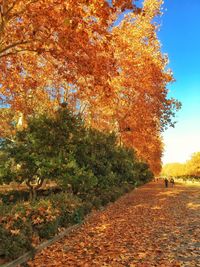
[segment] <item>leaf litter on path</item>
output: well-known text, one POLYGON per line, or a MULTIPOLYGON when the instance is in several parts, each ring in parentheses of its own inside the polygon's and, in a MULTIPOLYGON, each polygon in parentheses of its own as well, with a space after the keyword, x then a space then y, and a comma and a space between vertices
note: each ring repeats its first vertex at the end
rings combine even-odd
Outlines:
POLYGON ((164 188, 163 182, 152 182, 144 186, 125 195, 102 211, 95 211, 87 218, 82 226, 60 241, 55 243, 38 254, 33 261, 28 262, 29 266, 46 267, 60 266, 73 267, 119 267, 123 266, 128 267, 196 267, 200 266, 200 206, 199 189, 182 185, 178 185, 173 188, 164 188))

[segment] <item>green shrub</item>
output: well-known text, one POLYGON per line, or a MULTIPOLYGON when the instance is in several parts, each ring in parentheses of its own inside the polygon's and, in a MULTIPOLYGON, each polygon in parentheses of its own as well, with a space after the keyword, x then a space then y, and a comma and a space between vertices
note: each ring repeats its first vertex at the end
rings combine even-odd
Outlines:
POLYGON ((73 215, 72 216, 72 222, 76 224, 77 223, 81 223, 83 221, 85 214, 86 216, 85 211, 86 211, 84 207, 85 206, 82 206, 80 207, 74 211, 73 215))
POLYGON ((29 198, 29 193, 28 191, 20 190, 22 191, 13 190, 5 193, 0 193, 0 197, 3 203, 8 204, 15 203, 21 201, 27 201, 29 198))
POLYGON ((132 183, 125 183, 121 185, 123 186, 122 187, 123 193, 127 193, 134 189, 135 187, 136 186, 132 183))
POLYGON ((97 197, 98 196, 93 196, 93 199, 92 197, 91 202, 94 208, 99 209, 102 205, 101 196, 97 197))
POLYGON ((94 191, 89 191, 91 192, 82 194, 82 199, 79 197, 70 193, 65 192, 52 195, 38 200, 34 202, 25 202, 9 205, 1 204, 0 207, 0 251, 4 254, 7 259, 13 259, 34 248, 33 238, 37 237, 41 240, 52 238, 57 233, 59 227, 67 227, 73 224, 82 222, 85 216, 93 209, 98 209, 112 201, 114 201, 126 192, 130 191, 133 187, 133 185, 126 182, 118 186, 111 186, 106 188, 106 189, 99 187, 94 191))
POLYGON ((108 194, 105 193, 103 194, 101 194, 101 200, 102 206, 104 206, 108 204, 111 200, 111 198, 110 194, 106 193, 108 194))
POLYGON ((53 209, 51 204, 49 200, 40 200, 39 202, 29 203, 20 203, 13 205, 9 205, 1 204, 0 207, 0 250, 5 257, 9 259, 13 259, 20 256, 24 253, 28 251, 33 248, 33 236, 36 235, 41 238, 48 238, 54 236, 58 228, 57 218, 59 214, 58 209, 53 209))
POLYGON ((55 220, 54 220, 50 222, 46 222, 42 224, 38 225, 38 227, 36 229, 38 233, 38 236, 42 239, 47 239, 51 238, 57 233, 59 224, 59 220, 57 219, 55 220))
POLYGON ((81 201, 77 196, 67 193, 59 193, 61 194, 57 194, 53 195, 49 198, 54 208, 59 208, 59 213, 60 211, 59 218, 59 225, 63 227, 66 227, 72 223, 73 223, 73 218, 75 210, 81 206, 81 201))
POLYGON ((89 214, 92 210, 94 208, 92 203, 90 202, 92 201, 85 201, 87 202, 83 202, 82 206, 84 215, 85 215, 89 214))
POLYGON ((31 243, 30 234, 25 231, 22 231, 14 230, 11 232, 7 230, 1 225, 0 226, 0 248, 1 254, 5 256, 6 259, 14 259, 18 257, 26 252, 30 250, 33 250, 33 247, 31 243))
POLYGON ((44 114, 40 116, 32 118, 29 121, 26 129, 17 132, 14 138, 14 142, 9 140, 5 140, 1 142, 1 151, 2 159, 0 162, 0 183, 9 183, 12 181, 19 183, 25 182, 29 188, 31 197, 35 199, 36 192, 42 185, 44 179, 56 181, 64 185, 68 183, 67 180, 73 172, 72 164, 76 161, 74 156, 78 140, 81 139, 85 132, 85 130, 82 119, 70 110, 65 108, 60 110, 53 116, 44 114))

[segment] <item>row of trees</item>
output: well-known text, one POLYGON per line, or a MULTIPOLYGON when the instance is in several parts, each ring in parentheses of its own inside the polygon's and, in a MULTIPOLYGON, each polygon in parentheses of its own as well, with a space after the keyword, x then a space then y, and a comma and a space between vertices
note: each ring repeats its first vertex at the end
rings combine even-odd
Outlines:
POLYGON ((197 152, 193 154, 189 160, 184 163, 171 163, 167 164, 163 167, 162 172, 161 174, 165 176, 175 176, 175 177, 179 176, 179 177, 183 176, 200 177, 200 152, 197 152))
POLYGON ((4 183, 7 184, 14 181, 20 184, 25 182, 30 190, 31 198, 35 198, 37 190, 42 186, 44 180, 53 181, 64 190, 69 191, 75 195, 99 194, 103 191, 114 186, 120 186, 125 183, 134 185, 139 182, 143 183, 152 179, 153 175, 149 170, 148 165, 138 160, 133 150, 118 145, 114 134, 100 132, 94 129, 86 128, 83 121, 80 116, 73 113, 72 111, 65 107, 50 116, 44 115, 30 119, 26 128, 17 132, 15 136, 14 140, 6 140, 1 143, 0 166, 0 184, 4 183))
POLYGON ((173 80, 173 75, 167 67, 167 57, 161 53, 160 44, 156 34, 158 27, 154 18, 160 14, 162 1, 154 0, 145 0, 142 7, 138 7, 135 1, 127 0, 100 1, 90 0, 67 1, 63 0, 0 0, 0 96, 2 103, 0 118, 3 122, 0 126, 0 137, 12 139, 17 129, 25 127, 29 117, 33 117, 39 114, 53 114, 62 102, 66 101, 71 109, 80 111, 87 125, 105 131, 115 131, 119 141, 127 146, 135 148, 138 156, 149 164, 153 173, 157 173, 161 170, 162 141, 160 137, 160 132, 169 126, 174 126, 173 116, 176 110, 180 108, 180 103, 174 99, 168 99, 166 85, 173 80), (129 11, 121 22, 117 22, 119 17, 125 11, 129 11))

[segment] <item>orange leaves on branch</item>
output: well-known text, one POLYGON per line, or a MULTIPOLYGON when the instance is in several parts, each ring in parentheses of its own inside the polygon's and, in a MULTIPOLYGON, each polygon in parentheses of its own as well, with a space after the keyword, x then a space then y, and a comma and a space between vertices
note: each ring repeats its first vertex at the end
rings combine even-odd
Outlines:
POLYGON ((122 10, 123 11, 125 11, 127 9, 133 9, 135 7, 132 2, 134 1, 131 0, 127 1, 121 0, 113 0, 112 3, 113 1, 113 6, 122 10))
MULTIPOLYGON (((113 10, 106 1, 102 4, 97 1, 69 1, 35 0, 9 0, 0 2, 1 11, 0 16, 0 70, 1 74, 0 79, 0 92, 1 102, 7 107, 9 106, 16 114, 20 113, 25 118, 38 112, 46 112, 51 110, 66 98, 76 106, 76 100, 77 96, 72 89, 72 85, 76 84, 80 90, 78 95, 86 99, 95 83, 102 88, 109 83, 107 83, 108 78, 113 74, 115 68, 111 53, 106 47, 109 23, 111 23, 113 10), (91 81, 88 87, 88 79, 91 81), (87 87, 82 81, 86 81, 87 87)), ((1 128, 1 132, 5 131, 1 128)))
MULTIPOLYGON (((159 41, 156 35, 157 26, 152 22, 155 16, 160 13, 162 1, 152 0, 145 0, 142 9, 136 8, 134 2, 129 0, 124 1, 116 0, 110 4, 106 1, 84 0, 74 1, 54 0, 9 0, 0 2, 1 11, 0 16, 0 95, 2 103, 8 107, 16 114, 20 114, 24 120, 31 115, 47 112, 53 112, 61 102, 67 101, 69 106, 80 111, 89 125, 103 130, 116 131, 119 136, 119 142, 135 148, 140 158, 147 160, 153 170, 157 172, 162 152, 162 143, 160 137, 160 131, 168 124, 173 124, 172 120, 175 110, 179 108, 179 103, 172 99, 167 99, 167 84, 173 80, 171 72, 166 70, 167 58, 161 53, 159 41), (114 22, 125 9, 130 11, 119 25, 114 22)), ((6 135, 5 131, 1 130, 1 134, 6 135)))
MULTIPOLYGON (((175 110, 179 108, 179 103, 172 99, 167 99, 167 92, 166 85, 173 80, 172 74, 166 69, 167 59, 160 51, 160 45, 156 35, 156 26, 151 22, 155 15, 159 14, 161 1, 147 0, 144 4, 145 17, 143 12, 130 14, 123 20, 119 26, 113 28, 111 45, 113 49, 114 58, 117 65, 118 74, 111 78, 112 98, 107 101, 110 108, 110 112, 106 111, 106 114, 101 116, 100 125, 106 125, 105 120, 109 120, 109 125, 118 132, 119 136, 120 142, 132 147, 136 149, 140 158, 148 162, 151 168, 155 173, 159 173, 161 166, 161 159, 163 148, 160 132, 168 124, 174 124, 171 120, 175 110)), ((94 106, 93 113, 93 117, 98 116, 99 109, 94 106)), ((103 102, 101 98, 101 107, 103 102)))

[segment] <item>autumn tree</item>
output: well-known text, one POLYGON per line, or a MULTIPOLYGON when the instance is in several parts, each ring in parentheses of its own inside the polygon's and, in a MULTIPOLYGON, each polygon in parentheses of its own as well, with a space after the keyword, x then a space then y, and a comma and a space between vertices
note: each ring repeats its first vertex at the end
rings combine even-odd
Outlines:
POLYGON ((112 98, 108 100, 108 97, 94 98, 90 110, 91 120, 94 127, 111 128, 115 129, 118 133, 120 141, 129 146, 136 148, 139 157, 147 161, 155 173, 159 173, 161 166, 161 159, 163 148, 160 132, 169 126, 174 126, 173 117, 176 110, 180 108, 180 104, 177 100, 167 98, 167 84, 173 81, 173 76, 171 71, 167 69, 168 58, 161 53, 160 44, 156 33, 158 26, 152 21, 160 12, 161 1, 153 0, 144 1, 143 9, 138 13, 129 13, 119 25, 113 28, 112 46, 114 47, 114 56, 117 66, 118 75, 114 76, 111 81, 112 87, 112 98))
MULTIPOLYGON (((24 125, 29 116, 40 113, 53 113, 63 100, 67 101, 70 107, 82 113, 88 125, 103 130, 116 132, 120 143, 136 148, 139 157, 147 162, 155 173, 159 172, 161 164, 162 146, 160 132, 168 126, 174 126, 172 118, 181 104, 175 100, 167 98, 167 84, 174 80, 171 71, 167 69, 167 57, 162 54, 157 36, 157 26, 154 21, 155 17, 159 15, 162 1, 152 0, 145 0, 141 9, 129 0, 102 1, 88 0, 71 1, 57 0, 11 0, 5 1, 1 0, 0 27, 0 85, 2 103, 6 103, 15 114, 18 126, 20 119, 24 125), (116 21, 121 13, 127 10, 130 12, 117 26, 116 21)), ((4 135, 6 131, 1 131, 4 135)))
MULTIPOLYGON (((1 75, 0 79, 1 89, 1 101, 9 104, 13 110, 18 112, 25 117, 35 111, 36 103, 42 103, 43 109, 48 109, 52 102, 48 101, 49 93, 47 88, 54 88, 53 97, 60 101, 61 95, 67 97, 71 91, 65 84, 74 84, 78 85, 79 90, 76 90, 76 95, 85 95, 87 88, 87 95, 91 94, 95 86, 100 86, 102 93, 109 85, 108 81, 115 71, 115 64, 112 54, 112 50, 109 46, 110 35, 109 28, 121 12, 128 8, 134 9, 135 7, 130 0, 124 1, 113 1, 111 6, 107 1, 79 0, 80 1, 49 0, 10 0, 6 1, 0 0, 0 56, 1 60, 0 67, 1 75), (90 84, 85 88, 84 80, 88 83, 90 79, 90 84)), ((56 101, 55 105, 59 105, 56 101)))
POLYGON ((191 159, 186 162, 186 170, 188 175, 192 175, 200 177, 200 152, 197 152, 192 154, 191 159))

